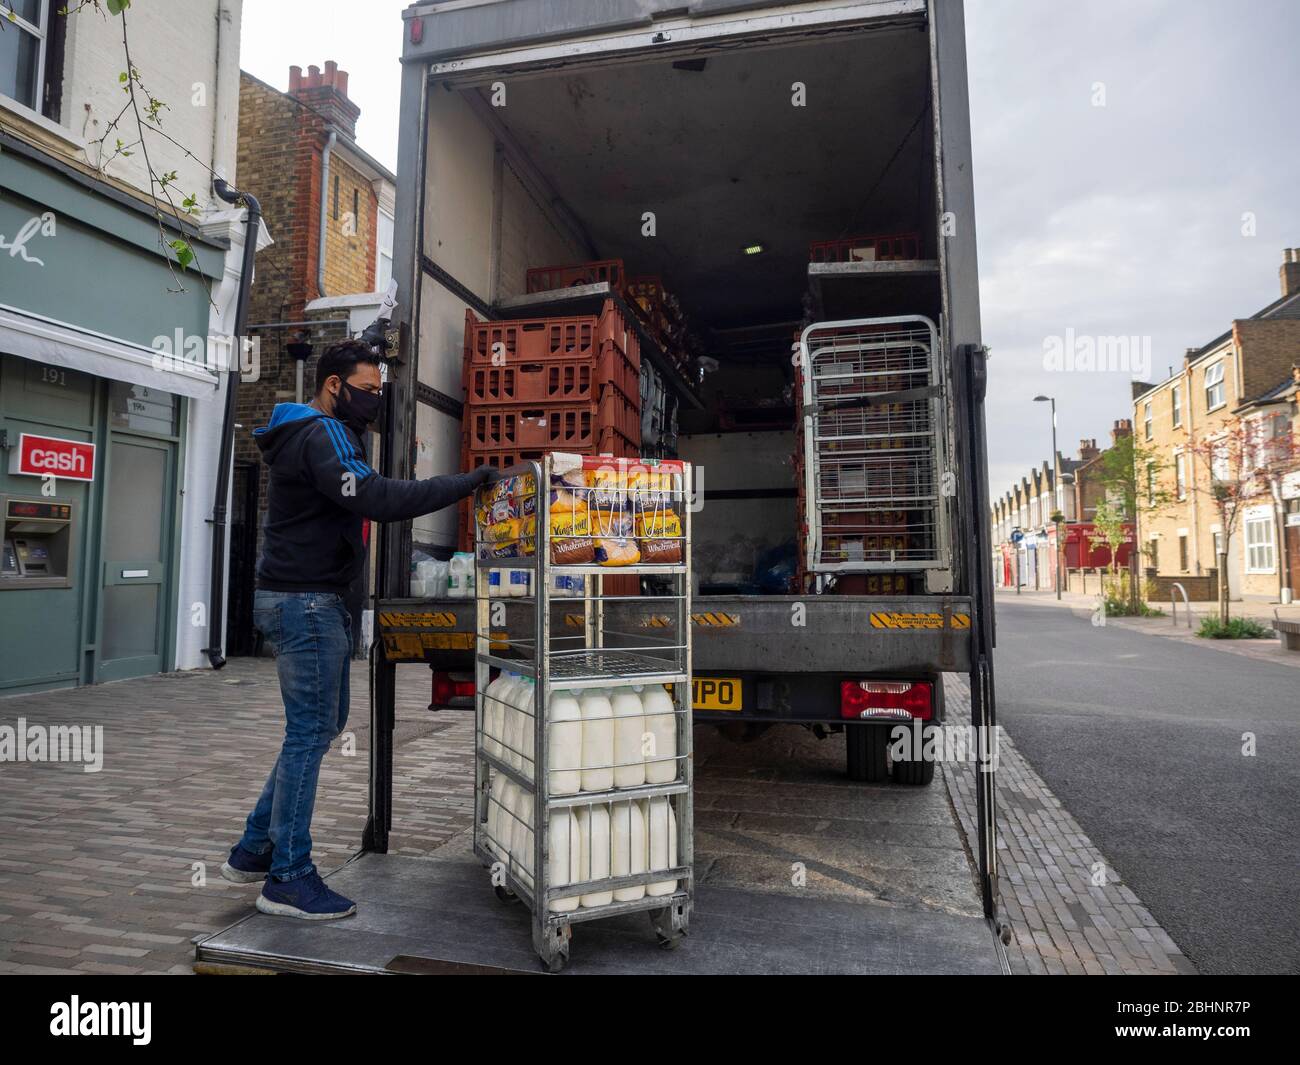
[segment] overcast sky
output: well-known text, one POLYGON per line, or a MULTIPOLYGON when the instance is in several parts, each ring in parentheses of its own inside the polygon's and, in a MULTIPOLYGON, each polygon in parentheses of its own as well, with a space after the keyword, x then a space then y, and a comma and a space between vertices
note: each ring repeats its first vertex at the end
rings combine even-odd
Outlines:
MULTIPOLYGON (((993 351, 988 409, 991 487, 996 496, 1051 452, 1048 406, 1031 402, 1041 392, 1057 397, 1059 448, 1074 455, 1083 436, 1104 442, 1115 419, 1132 416, 1129 382, 1148 360, 1151 378, 1162 379, 1190 346, 1200 346, 1279 295, 1277 273, 1284 247, 1300 246, 1300 214, 1297 205, 1300 2, 1281 0, 966 0, 984 341, 993 351), (1125 366, 1112 371, 1046 368, 1046 359, 1065 342, 1117 336, 1136 337, 1125 366)), ((350 75, 349 94, 361 109, 357 140, 380 161, 395 166, 402 0, 245 0, 241 64, 246 71, 284 90, 290 66, 336 60, 350 75)))

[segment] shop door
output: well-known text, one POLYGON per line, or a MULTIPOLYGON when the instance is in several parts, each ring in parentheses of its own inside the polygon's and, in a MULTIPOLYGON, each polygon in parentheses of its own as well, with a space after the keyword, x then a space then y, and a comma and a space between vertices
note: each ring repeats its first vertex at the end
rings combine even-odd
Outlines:
POLYGON ((113 435, 109 448, 106 488, 103 507, 102 576, 97 682, 109 681, 161 672, 165 668, 170 592, 169 564, 173 523, 172 504, 175 455, 174 443, 113 435))

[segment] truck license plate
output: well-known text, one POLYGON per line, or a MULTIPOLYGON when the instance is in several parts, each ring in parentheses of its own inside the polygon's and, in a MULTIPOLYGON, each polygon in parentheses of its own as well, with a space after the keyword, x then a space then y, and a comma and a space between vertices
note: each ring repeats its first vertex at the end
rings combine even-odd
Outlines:
POLYGON ((728 677, 697 677, 692 680, 692 701, 695 710, 716 711, 740 711, 742 707, 742 682, 740 678, 728 677))

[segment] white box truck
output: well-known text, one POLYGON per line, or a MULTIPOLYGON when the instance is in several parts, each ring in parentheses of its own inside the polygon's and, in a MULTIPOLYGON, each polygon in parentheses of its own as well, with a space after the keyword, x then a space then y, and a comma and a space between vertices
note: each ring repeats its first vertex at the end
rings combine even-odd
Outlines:
MULTIPOLYGON (((465 311, 487 319, 594 313, 612 297, 641 336, 641 356, 669 382, 681 412, 677 451, 703 472, 693 525, 695 720, 743 731, 796 724, 845 739, 849 773, 854 779, 928 783, 934 762, 886 755, 887 732, 901 723, 943 720, 942 674, 967 673, 977 737, 978 869, 985 917, 996 915, 991 576, 983 429, 985 358, 980 331, 962 0, 449 0, 414 4, 404 12, 394 278, 399 283, 396 354, 387 385, 381 471, 391 476, 431 476, 461 463, 465 311), (700 337, 694 363, 676 365, 608 281, 547 294, 526 292, 527 268, 615 258, 636 274, 661 275, 700 337), (795 591, 763 583, 764 562, 794 553, 801 581, 795 591), (907 254, 887 254, 861 234, 907 234, 907 254), (864 537, 861 522, 883 522, 888 541, 864 537)), ((341 887, 383 902, 360 931, 331 941, 250 919, 199 945, 199 960, 311 971, 401 969, 386 959, 410 940, 422 956, 477 957, 479 939, 451 948, 449 936, 491 937, 475 916, 443 920, 435 895, 471 912, 481 869, 391 854, 396 673, 403 662, 433 667, 448 701, 458 691, 448 678, 472 667, 473 601, 411 597, 412 552, 446 553, 459 539, 455 513, 378 530, 368 818, 358 859, 339 872, 341 887)), ((851 938, 812 945, 828 964, 852 969, 861 953, 851 938)), ((803 914, 795 922, 813 937, 821 919, 803 914)))

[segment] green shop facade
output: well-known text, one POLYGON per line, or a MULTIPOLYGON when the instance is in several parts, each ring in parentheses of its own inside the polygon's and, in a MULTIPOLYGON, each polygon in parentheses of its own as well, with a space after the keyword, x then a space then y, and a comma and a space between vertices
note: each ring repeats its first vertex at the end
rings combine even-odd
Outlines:
POLYGON ((213 215, 197 226, 167 232, 168 241, 182 235, 195 251, 195 264, 174 276, 162 254, 158 219, 136 198, 19 140, 0 132, 0 516, 4 520, 3 567, 0 577, 0 695, 103 682, 200 665, 207 641, 206 606, 222 382, 223 322, 232 319, 243 234, 236 211, 213 215))

